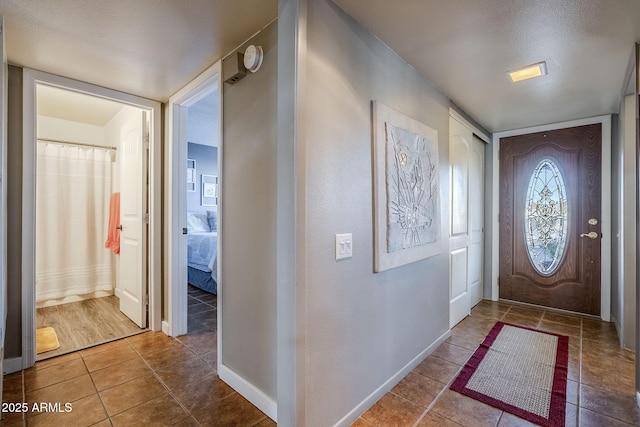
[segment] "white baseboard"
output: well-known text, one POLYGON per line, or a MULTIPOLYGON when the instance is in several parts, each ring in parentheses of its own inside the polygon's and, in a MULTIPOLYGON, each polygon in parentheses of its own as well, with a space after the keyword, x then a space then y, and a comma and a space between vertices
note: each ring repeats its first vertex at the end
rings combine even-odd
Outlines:
POLYGON ((4 359, 4 374, 8 374, 16 372, 22 370, 22 364, 23 362, 21 357, 16 357, 14 358, 4 359))
POLYGON ((640 392, 636 392, 636 403, 639 408, 640 406, 640 392))
POLYGON ((221 363, 218 365, 218 373, 221 380, 222 380, 264 413, 275 422, 277 422, 277 403, 275 401, 235 372, 221 363))
POLYGON ((165 320, 163 320, 162 323, 162 332, 166 334, 167 336, 171 336, 170 331, 170 327, 169 323, 165 320))
POLYGON ((447 339, 451 336, 451 330, 449 330, 439 337, 435 342, 430 345, 379 387, 352 410, 334 425, 334 427, 348 427, 357 420, 360 415, 380 399, 428 356, 434 351, 447 339))

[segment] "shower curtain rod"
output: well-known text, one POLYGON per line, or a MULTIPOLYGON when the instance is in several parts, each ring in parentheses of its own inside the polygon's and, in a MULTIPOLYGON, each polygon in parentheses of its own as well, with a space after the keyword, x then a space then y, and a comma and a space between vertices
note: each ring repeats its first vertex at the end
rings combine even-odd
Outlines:
POLYGON ((85 143, 62 140, 61 140, 42 138, 37 138, 38 141, 57 143, 81 146, 91 147, 96 148, 100 148, 113 150, 117 150, 117 147, 113 146, 103 146, 96 144, 85 143))

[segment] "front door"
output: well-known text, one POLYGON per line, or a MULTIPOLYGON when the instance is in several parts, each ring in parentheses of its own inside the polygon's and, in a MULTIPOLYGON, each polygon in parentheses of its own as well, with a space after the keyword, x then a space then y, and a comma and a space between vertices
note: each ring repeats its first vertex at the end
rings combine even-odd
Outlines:
POLYGON ((600 316, 601 195, 601 123, 570 128, 502 138, 500 144, 500 214, 499 218, 500 250, 499 282, 500 298, 600 316))

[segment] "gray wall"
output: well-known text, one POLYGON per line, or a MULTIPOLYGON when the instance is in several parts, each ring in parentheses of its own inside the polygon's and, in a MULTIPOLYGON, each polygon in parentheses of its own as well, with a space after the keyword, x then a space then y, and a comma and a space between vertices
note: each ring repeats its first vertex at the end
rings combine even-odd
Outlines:
POLYGON ((335 424, 448 330, 449 308, 449 276, 448 237, 449 199, 448 158, 449 100, 435 89, 433 85, 370 33, 328 0, 308 1, 306 84, 302 90, 307 101, 299 115, 305 123, 305 134, 298 138, 299 149, 304 153, 304 182, 297 182, 305 195, 298 203, 298 233, 303 244, 298 250, 299 286, 304 288, 306 319, 301 328, 306 341, 305 398, 305 426, 326 426, 335 424), (377 100, 437 130, 439 143, 442 229, 442 253, 438 256, 379 273, 373 274, 373 245, 372 144, 371 100, 377 100), (334 237, 335 233, 353 233, 353 258, 336 262, 334 258, 334 237))
POLYGON ((196 161, 196 192, 191 192, 187 191, 187 212, 205 212, 208 210, 216 210, 216 206, 202 206, 201 202, 202 184, 202 174, 209 175, 218 176, 218 148, 189 142, 188 145, 188 152, 187 157, 196 161))
POLYGON ((22 68, 14 66, 9 66, 8 87, 8 151, 7 168, 8 194, 7 209, 7 297, 8 301, 7 326, 5 345, 5 359, 21 357, 22 351, 22 332, 21 328, 22 318, 22 290, 21 286, 22 246, 22 148, 22 68))
POLYGON ((238 50, 243 53, 248 44, 261 45, 264 51, 264 59, 261 69, 254 74, 250 73, 234 85, 223 84, 223 130, 222 165, 221 239, 222 243, 221 262, 222 333, 223 338, 222 363, 244 378, 274 400, 276 400, 276 222, 276 192, 277 48, 277 25, 274 22, 238 50))

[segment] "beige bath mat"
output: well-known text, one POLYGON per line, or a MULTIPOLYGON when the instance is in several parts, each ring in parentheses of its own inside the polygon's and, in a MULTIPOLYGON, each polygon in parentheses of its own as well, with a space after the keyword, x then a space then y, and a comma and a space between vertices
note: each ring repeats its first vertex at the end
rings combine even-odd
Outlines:
POLYGON ((37 354, 43 353, 49 351, 54 350, 60 347, 56 332, 52 327, 44 327, 36 329, 36 350, 37 354))

